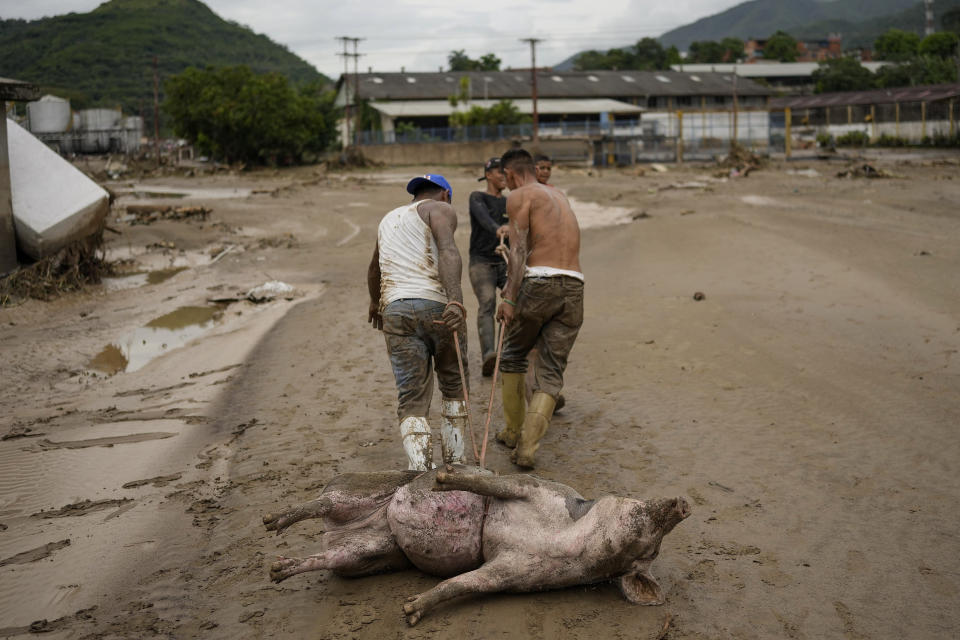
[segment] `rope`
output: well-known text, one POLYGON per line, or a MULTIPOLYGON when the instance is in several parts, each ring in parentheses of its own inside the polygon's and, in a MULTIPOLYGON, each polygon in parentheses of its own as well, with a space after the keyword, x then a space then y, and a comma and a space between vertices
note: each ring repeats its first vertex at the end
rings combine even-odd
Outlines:
POLYGON ((501 320, 496 359, 493 375, 490 398, 488 406, 487 418, 485 423, 483 439, 481 452, 479 458, 479 466, 485 469, 485 458, 489 435, 489 429, 492 416, 493 405, 496 389, 497 376, 499 371, 505 332, 503 323, 501 320))

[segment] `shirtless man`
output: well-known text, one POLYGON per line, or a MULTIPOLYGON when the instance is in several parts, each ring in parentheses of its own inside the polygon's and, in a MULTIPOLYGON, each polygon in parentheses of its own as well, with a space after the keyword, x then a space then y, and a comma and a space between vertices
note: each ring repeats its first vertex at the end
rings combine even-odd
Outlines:
POLYGON ((462 260, 453 239, 458 219, 451 205, 452 189, 444 177, 435 173, 411 179, 406 188, 414 200, 387 213, 378 227, 378 240, 368 270, 370 305, 368 319, 374 328, 383 331, 398 393, 398 413, 402 443, 411 471, 433 469, 432 433, 427 418, 433 392, 432 360, 442 395, 440 435, 443 461, 447 463, 464 463, 464 432, 467 416, 457 358, 457 347, 452 332, 457 331, 466 358, 465 314, 461 288, 462 260))
POLYGON ((538 182, 533 159, 524 149, 513 149, 502 155, 501 164, 510 192, 507 202, 507 212, 510 222, 507 232, 510 241, 508 277, 497 317, 505 323, 505 341, 501 361, 505 426, 496 436, 499 441, 514 449, 511 459, 521 467, 532 468, 540 440, 547 431, 563 381, 567 360, 583 320, 583 279, 579 259, 580 235, 578 223, 567 199, 560 191, 538 182), (528 407, 525 406, 524 377, 527 367, 527 355, 535 345, 537 349, 534 390, 528 407))

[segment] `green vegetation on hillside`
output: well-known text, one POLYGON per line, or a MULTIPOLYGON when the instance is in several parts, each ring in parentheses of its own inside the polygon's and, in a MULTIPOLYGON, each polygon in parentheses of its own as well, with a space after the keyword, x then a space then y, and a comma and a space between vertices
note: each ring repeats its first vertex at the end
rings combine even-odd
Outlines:
POLYGON ((283 47, 241 25, 223 20, 198 0, 110 0, 89 13, 74 13, 32 21, 0 20, 0 67, 4 75, 39 84, 45 91, 70 98, 74 108, 120 105, 128 112, 149 114, 152 110, 153 92, 152 57, 157 56, 161 79, 171 76, 191 67, 247 65, 256 72, 279 72, 298 84, 328 81, 310 65, 283 47))
POLYGON ((278 73, 256 74, 245 66, 201 69, 190 68, 166 81, 167 97, 162 109, 171 117, 175 132, 198 146, 201 152, 229 162, 241 162, 259 164, 291 164, 314 159, 316 155, 332 146, 337 137, 336 124, 339 113, 334 107, 334 91, 324 92, 319 85, 292 86, 286 77, 278 73))
POLYGON ((921 39, 914 34, 896 29, 891 29, 877 39, 874 48, 879 57, 894 63, 882 67, 874 74, 860 64, 853 56, 824 61, 813 74, 816 93, 938 84, 956 82, 958 74, 954 55, 960 42, 958 36, 950 32, 936 33, 921 39))
MULTIPOLYGON (((735 6, 725 11, 664 33, 659 39, 666 45, 675 45, 682 49, 688 48, 692 41, 719 40, 725 37, 737 37, 743 39, 767 37, 779 30, 790 31, 795 37, 823 39, 831 32, 841 32, 848 41, 848 26, 882 16, 888 16, 917 6, 922 25, 923 9, 917 0, 848 0, 828 2, 820 0, 752 0, 735 6), (804 26, 813 23, 820 23, 815 34, 808 34, 804 26)), ((943 0, 938 0, 938 5, 947 3, 943 0)))
POLYGON ((609 70, 613 69, 626 70, 666 70, 673 64, 680 63, 680 54, 674 46, 666 49, 655 39, 651 38, 643 38, 634 45, 629 47, 609 49, 605 52, 592 50, 581 53, 575 58, 574 68, 578 70, 609 70))

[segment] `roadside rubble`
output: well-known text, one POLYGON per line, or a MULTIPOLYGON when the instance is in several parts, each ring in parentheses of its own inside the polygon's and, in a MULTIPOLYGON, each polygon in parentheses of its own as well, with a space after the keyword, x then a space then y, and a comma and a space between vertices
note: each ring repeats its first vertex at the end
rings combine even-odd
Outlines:
POLYGON ((837 173, 835 177, 842 178, 891 178, 896 176, 889 172, 879 169, 868 163, 847 168, 837 173))
POLYGON ((129 204, 125 207, 127 215, 121 218, 121 221, 134 225, 148 225, 161 220, 182 220, 195 219, 201 221, 205 221, 213 209, 201 206, 187 206, 175 207, 171 205, 153 204, 129 204))
POLYGON ((748 177, 751 172, 762 168, 765 164, 763 159, 739 144, 734 144, 727 155, 718 162, 718 166, 724 170, 715 173, 715 177, 727 177, 731 178, 748 177))

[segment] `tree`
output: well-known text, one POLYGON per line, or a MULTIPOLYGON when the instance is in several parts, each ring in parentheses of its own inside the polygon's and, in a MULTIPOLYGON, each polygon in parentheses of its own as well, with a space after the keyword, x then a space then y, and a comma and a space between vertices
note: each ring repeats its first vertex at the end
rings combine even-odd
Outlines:
POLYGON ((516 106, 509 100, 502 100, 488 108, 473 106, 467 111, 454 113, 449 117, 450 126, 457 127, 483 125, 518 124, 529 122, 530 118, 520 113, 516 106))
POLYGON ((798 41, 783 30, 779 30, 769 38, 764 46, 763 51, 764 59, 771 60, 778 60, 782 62, 792 62, 796 61, 798 41))
POLYGON ((878 71, 876 83, 879 88, 889 88, 935 84, 943 84, 957 81, 957 69, 953 59, 930 56, 915 56, 898 64, 882 66, 878 71))
POLYGON ((334 106, 334 94, 315 83, 296 90, 282 74, 272 73, 258 75, 245 66, 200 69, 191 68, 165 81, 166 98, 163 110, 172 117, 175 132, 198 146, 201 152, 227 161, 260 164, 290 163, 303 161, 306 155, 324 151, 335 142, 338 113, 334 106))
POLYGON ((875 76, 869 70, 862 66, 858 59, 850 57, 835 58, 820 63, 818 68, 812 74, 816 89, 816 93, 843 91, 856 91, 874 88, 875 76))
POLYGON ((665 50, 660 42, 653 38, 645 37, 632 46, 623 48, 611 48, 604 53, 596 50, 589 50, 578 55, 574 62, 575 70, 667 70, 672 65, 680 62, 679 51, 674 47, 665 50))
POLYGON ((721 44, 715 41, 695 41, 690 44, 688 51, 688 61, 695 63, 720 63, 724 61, 724 50, 721 44))
POLYGON ((448 56, 448 62, 450 66, 450 71, 497 71, 500 69, 501 61, 495 54, 491 53, 486 54, 475 60, 466 55, 465 50, 453 50, 448 56))
POLYGON ((920 42, 920 38, 916 33, 904 31, 899 29, 890 29, 876 40, 874 44, 874 55, 878 60, 901 61, 916 55, 920 42))
POLYGON ((500 71, 501 59, 491 52, 481 57, 479 61, 481 71, 500 71))
POLYGON ((742 58, 744 54, 744 42, 738 38, 732 37, 727 37, 720 40, 720 45, 724 52, 724 58, 723 62, 736 62, 742 58))
POLYGON ((926 36, 920 43, 917 50, 921 56, 928 56, 942 58, 952 58, 957 52, 958 40, 960 40, 956 34, 949 32, 939 32, 926 36))

